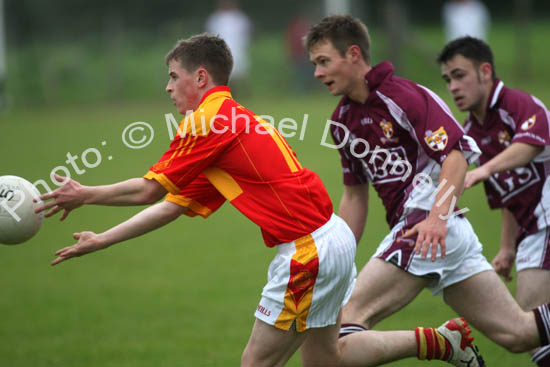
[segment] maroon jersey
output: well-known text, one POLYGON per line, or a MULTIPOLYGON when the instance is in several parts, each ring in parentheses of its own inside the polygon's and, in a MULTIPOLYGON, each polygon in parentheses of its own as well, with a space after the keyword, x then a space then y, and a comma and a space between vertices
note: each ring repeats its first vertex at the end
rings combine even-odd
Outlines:
POLYGON ((386 220, 393 228, 407 209, 417 208, 430 211, 435 197, 433 194, 439 181, 440 166, 451 150, 455 149, 463 152, 468 160, 476 159, 479 151, 474 141, 465 134, 463 128, 454 118, 449 109, 441 99, 430 90, 411 81, 395 76, 391 62, 383 62, 369 70, 365 77, 369 90, 369 95, 364 104, 357 103, 344 96, 332 115, 331 130, 333 139, 340 152, 345 186, 371 182, 382 200, 387 212, 386 220), (414 179, 420 174, 430 177, 433 183, 430 187, 415 191, 414 179))
POLYGON ((546 147, 544 151, 526 166, 492 175, 490 179, 484 182, 485 189, 490 208, 506 208, 510 210, 521 227, 520 236, 526 236, 550 225, 550 188, 544 189, 546 180, 550 172, 550 163, 548 153, 550 141, 549 128, 549 112, 541 101, 525 92, 505 87, 502 81, 496 79, 487 107, 485 119, 481 125, 471 113, 468 117, 465 124, 466 131, 477 143, 482 151, 481 155, 477 164, 482 165, 504 150, 512 143, 519 142, 546 147))

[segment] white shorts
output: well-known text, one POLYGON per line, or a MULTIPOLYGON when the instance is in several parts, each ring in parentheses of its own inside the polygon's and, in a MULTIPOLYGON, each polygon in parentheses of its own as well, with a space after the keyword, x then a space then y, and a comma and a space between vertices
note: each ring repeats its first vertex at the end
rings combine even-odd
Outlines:
POLYGON ((355 262, 356 242, 352 231, 341 218, 333 214, 329 221, 311 234, 291 242, 277 245, 278 252, 268 268, 268 282, 263 290, 261 299, 255 313, 255 317, 280 329, 288 330, 292 327, 301 332, 311 328, 318 328, 336 324, 339 312, 349 299, 355 282, 356 274, 355 262))
POLYGON ((547 227, 533 234, 529 235, 522 239, 517 248, 516 261, 516 270, 519 271, 531 268, 536 268, 550 270, 550 228, 547 227))
POLYGON ((416 236, 405 239, 401 236, 409 229, 427 217, 428 212, 420 210, 416 210, 395 225, 379 246, 373 256, 380 258, 397 266, 411 274, 432 279, 431 283, 428 287, 433 295, 438 295, 445 288, 486 270, 492 270, 492 266, 488 262, 482 253, 482 246, 467 219, 462 217, 454 216, 447 221, 448 233, 446 239, 446 257, 441 259, 441 250, 438 246, 436 261, 432 262, 429 255, 426 259, 422 259, 420 254, 414 254, 416 236))

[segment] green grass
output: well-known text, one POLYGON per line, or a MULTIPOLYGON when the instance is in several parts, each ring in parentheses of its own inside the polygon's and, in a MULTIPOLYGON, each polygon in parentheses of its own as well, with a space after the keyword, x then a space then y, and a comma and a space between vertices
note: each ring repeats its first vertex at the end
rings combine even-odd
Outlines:
MULTIPOLYGON (((56 249, 73 243, 71 233, 82 230, 103 231, 136 213, 140 208, 85 207, 73 212, 64 223, 48 218, 37 236, 24 245, 0 247, 0 312, 4 315, 0 329, 0 365, 13 367, 34 366, 238 366, 241 352, 248 339, 255 307, 266 278, 266 269, 275 251, 264 248, 259 230, 227 203, 220 211, 207 220, 182 218, 162 229, 99 253, 73 260, 53 268, 48 265, 56 249)), ((80 156, 86 148, 95 147, 101 151, 103 162, 79 176, 70 168, 73 177, 86 184, 103 184, 141 175, 154 163, 169 143, 164 114, 171 112, 166 102, 150 102, 77 107, 37 109, 2 115, 0 126, 3 136, 1 174, 15 174, 33 181, 48 178, 50 171, 58 165, 70 166, 65 163, 67 151, 80 156), (145 121, 155 127, 155 139, 151 145, 141 150, 130 150, 121 143, 121 133, 125 126, 134 121, 145 121)), ((338 155, 335 151, 320 145, 325 122, 337 100, 324 96, 298 99, 278 99, 276 105, 269 99, 250 99, 246 104, 257 113, 273 115, 276 122, 285 117, 295 118, 300 125, 305 112, 310 115, 304 139, 288 138, 303 164, 320 173, 334 202, 338 203, 342 189, 338 155)), ((402 311, 378 325, 376 329, 410 329, 420 325, 436 326, 454 314, 440 299, 423 292, 418 299, 402 311)), ((485 246, 486 255, 490 258, 495 254, 499 239, 499 220, 497 212, 489 212, 481 190, 476 188, 466 194, 462 204, 471 209, 469 216, 485 246)), ((373 193, 368 224, 357 258, 359 268, 365 263, 388 230, 380 202, 373 193)), ((476 332, 476 338, 490 365, 498 363, 503 367, 528 364, 526 356, 511 355, 476 332)), ((425 364, 412 359, 391 366, 420 366, 425 364)), ((289 366, 299 366, 299 360, 294 357, 289 366)))
MULTIPOLYGON (((208 220, 183 218, 157 231, 107 250, 50 268, 55 250, 73 243, 72 232, 85 230, 104 231, 142 209, 87 207, 77 210, 62 224, 54 218, 46 220, 39 234, 25 245, 0 247, 0 311, 3 316, 0 326, 0 366, 18 367, 37 366, 235 366, 248 339, 255 309, 266 278, 267 267, 275 251, 264 247, 259 230, 229 205, 225 206, 208 220)), ((144 174, 168 146, 170 140, 163 114, 173 112, 166 98, 145 99, 162 92, 165 80, 162 60, 155 57, 172 43, 161 49, 131 48, 122 51, 123 64, 114 57, 111 65, 100 57, 88 59, 87 47, 80 46, 68 55, 86 63, 73 78, 68 74, 59 74, 59 80, 68 80, 52 89, 52 102, 36 105, 44 89, 20 72, 10 88, 16 97, 27 96, 6 112, 0 114, 0 175, 14 174, 32 181, 43 179, 52 186, 49 176, 52 169, 60 165, 67 166, 74 178, 89 185, 111 183, 144 174), (154 142, 142 150, 132 150, 122 145, 121 134, 126 125, 136 121, 147 121, 155 130, 154 142), (81 153, 89 148, 98 148, 103 160, 97 168, 83 167, 81 153), (102 71, 113 67, 122 72, 116 79, 120 83, 102 91, 109 79, 102 71), (68 152, 79 157, 77 164, 85 173, 78 176, 66 161, 68 152), (140 74, 145 64, 149 65, 144 80, 140 74), (113 97, 124 102, 100 102, 113 97), (152 67, 158 60, 159 68, 152 67)), ((305 112, 309 115, 305 138, 302 142, 296 137, 288 139, 303 164, 320 174, 336 206, 342 191, 338 152, 320 145, 326 120, 337 103, 336 99, 316 90, 304 97, 285 91, 289 84, 281 45, 275 36, 262 38, 252 55, 265 68, 252 70, 259 84, 252 87, 253 97, 240 101, 258 114, 273 115, 277 124, 284 117, 294 118, 300 126, 305 112)), ((497 70, 508 85, 523 87, 550 105, 549 74, 545 68, 546 48, 533 48, 533 80, 519 80, 513 70, 514 51, 507 42, 514 35, 509 28, 496 24, 490 37, 496 46, 497 70)), ((441 300, 425 291, 405 309, 376 326, 378 330, 411 329, 417 326, 435 326, 455 315, 441 300)), ((498 250, 500 235, 500 214, 488 209, 481 186, 466 192, 460 204, 471 209, 468 215, 484 247, 486 257, 491 260, 498 250)), ((373 192, 371 199, 367 228, 355 261, 360 269, 388 231, 383 208, 373 192)), ((412 51, 406 76, 425 84, 450 102, 434 63, 412 51)), ((529 365, 527 355, 511 355, 476 331, 476 340, 489 364, 504 367, 529 365)), ((426 28, 418 32, 436 52, 442 41, 437 29, 426 28)), ((550 35, 546 26, 534 25, 533 40, 541 44, 550 35)), ((381 61, 384 55, 381 38, 374 30, 374 61, 381 61)), ((53 66, 70 74, 73 66, 68 59, 45 55, 66 64, 53 66)), ((423 366, 427 364, 411 359, 390 366, 423 366)), ((33 59, 24 53, 11 62, 33 59)), ((296 356, 288 365, 300 366, 296 356)))

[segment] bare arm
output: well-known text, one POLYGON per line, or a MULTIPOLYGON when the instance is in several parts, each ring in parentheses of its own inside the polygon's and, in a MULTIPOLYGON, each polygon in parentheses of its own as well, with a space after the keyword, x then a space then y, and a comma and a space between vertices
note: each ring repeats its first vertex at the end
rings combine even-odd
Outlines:
MULTIPOLYGON (((135 178, 110 185, 96 186, 84 186, 74 180, 70 179, 62 186, 58 189, 40 196, 42 200, 55 199, 48 202, 36 209, 37 213, 52 208, 45 216, 49 217, 60 211, 65 210, 60 220, 64 220, 71 211, 85 204, 107 205, 114 206, 127 206, 149 204, 153 203, 161 199, 167 192, 165 188, 155 180, 150 180, 143 178, 135 178)), ((59 181, 66 180, 62 177, 57 175, 54 177, 59 181)))
POLYGON ((436 261, 438 243, 441 247, 441 255, 445 258, 446 246, 445 239, 448 231, 446 226, 446 222, 463 189, 463 183, 468 163, 461 152, 457 150, 452 150, 442 164, 440 175, 440 189, 436 196, 434 203, 427 219, 419 223, 409 230, 403 237, 410 237, 418 233, 415 250, 417 254, 422 253, 422 258, 426 258, 429 250, 431 246, 431 260, 436 261))
POLYGON ((501 239, 501 246, 499 251, 493 260, 492 265, 497 273, 503 276, 506 281, 510 281, 513 279, 510 275, 516 255, 516 250, 515 241, 519 226, 512 213, 507 209, 503 207, 502 212, 501 239))
POLYGON ((525 166, 539 154, 543 149, 543 147, 519 142, 512 144, 483 165, 467 173, 464 184, 465 189, 469 188, 479 182, 487 180, 493 174, 525 166))
POLYGON ((114 244, 119 243, 137 237, 161 227, 169 223, 177 218, 188 209, 167 201, 164 201, 155 205, 145 209, 126 221, 100 234, 96 234, 92 232, 88 232, 74 233, 73 238, 79 241, 74 245, 63 248, 55 253, 57 257, 50 265, 55 265, 73 257, 77 257, 106 248, 114 244))
POLYGON ((363 233, 368 213, 368 194, 369 188, 367 183, 362 185, 345 186, 344 192, 339 207, 339 216, 348 224, 355 236, 357 244, 358 244, 363 233))

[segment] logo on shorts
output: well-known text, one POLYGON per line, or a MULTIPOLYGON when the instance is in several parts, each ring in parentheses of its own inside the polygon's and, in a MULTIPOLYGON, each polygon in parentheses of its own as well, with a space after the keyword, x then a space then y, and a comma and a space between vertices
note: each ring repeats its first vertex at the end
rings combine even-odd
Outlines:
POLYGON ((435 151, 443 151, 447 144, 448 140, 448 136, 443 126, 442 125, 439 129, 434 132, 426 131, 425 141, 430 148, 435 151))
POLYGON ((523 122, 521 126, 522 130, 527 130, 531 128, 536 122, 536 115, 534 115, 529 118, 529 119, 524 122, 523 122))
POLYGON ((263 306, 259 304, 257 308, 257 311, 262 314, 268 317, 271 315, 271 311, 270 311, 263 306))

